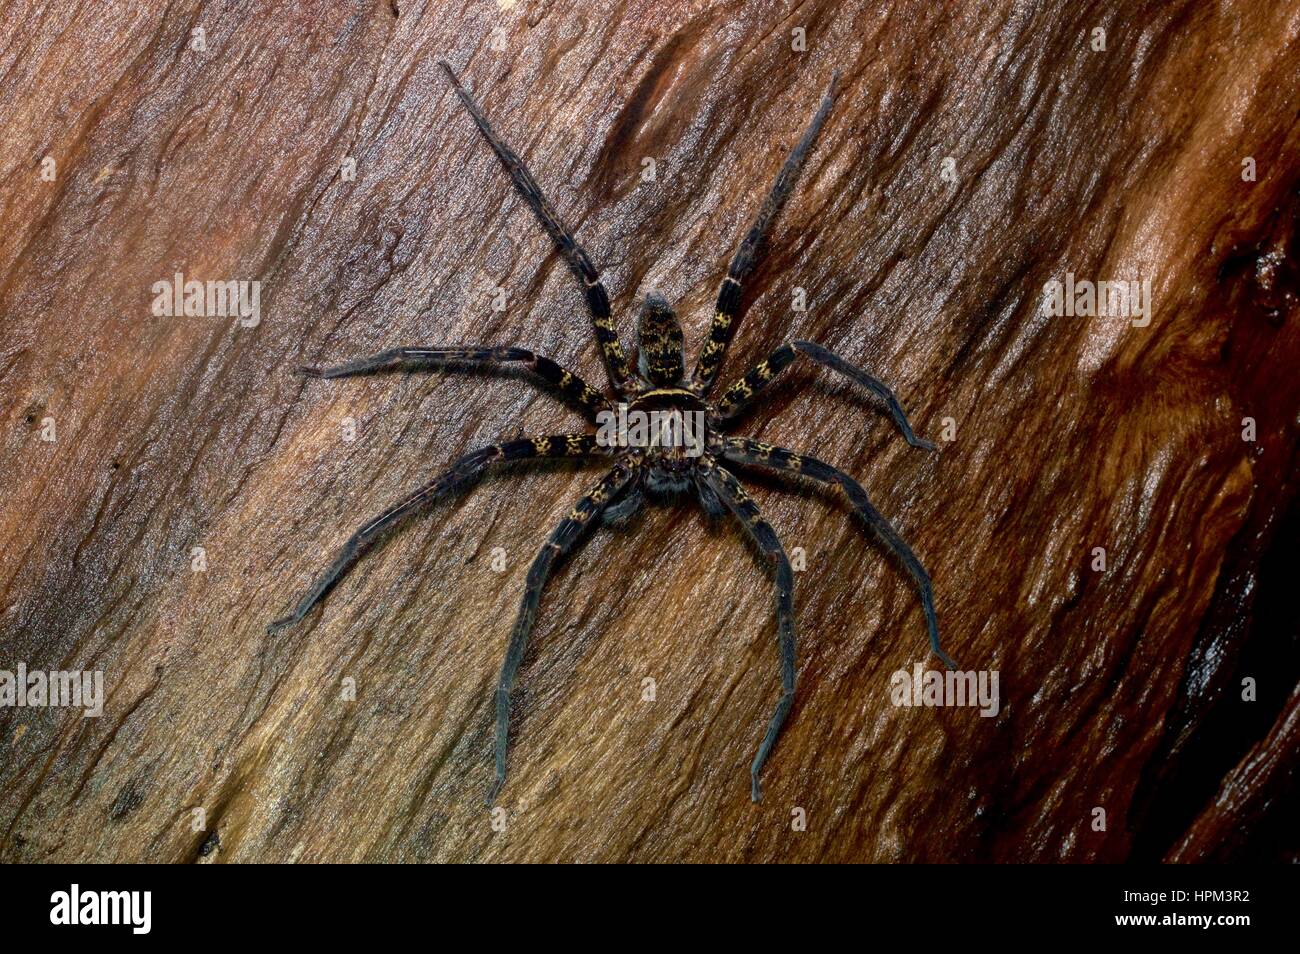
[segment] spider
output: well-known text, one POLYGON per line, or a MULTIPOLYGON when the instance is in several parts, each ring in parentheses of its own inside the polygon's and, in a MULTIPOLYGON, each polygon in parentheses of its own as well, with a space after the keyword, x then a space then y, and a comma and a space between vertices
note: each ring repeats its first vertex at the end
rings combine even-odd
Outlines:
POLYGON ((668 302, 653 291, 644 299, 637 322, 638 359, 635 371, 626 356, 612 319, 609 296, 589 256, 563 224, 523 161, 506 145, 446 62, 439 62, 460 101, 580 283, 612 392, 605 395, 554 361, 524 348, 503 346, 403 347, 331 366, 300 368, 307 377, 338 378, 390 370, 473 369, 525 369, 583 412, 591 423, 603 423, 617 412, 668 411, 694 415, 705 424, 696 454, 679 442, 642 441, 631 447, 590 433, 571 433, 511 440, 474 450, 360 528, 289 614, 269 625, 270 632, 301 621, 363 554, 398 523, 433 501, 471 484, 493 463, 561 458, 605 460, 613 465, 555 528, 532 562, 496 688, 495 778, 485 800, 492 805, 505 781, 512 692, 543 591, 555 563, 571 551, 591 525, 623 523, 650 498, 659 500, 692 491, 709 517, 731 514, 774 569, 782 692, 751 767, 751 799, 761 799, 760 775, 790 711, 797 681, 793 570, 779 538, 732 471, 740 465, 803 478, 843 494, 852 508, 892 551, 918 587, 932 651, 950 670, 957 667, 941 648, 929 577, 912 551, 851 476, 811 455, 725 433, 734 419, 800 355, 849 378, 879 398, 909 446, 934 451, 934 444, 917 436, 891 388, 819 344, 796 339, 780 346, 713 399, 710 395, 743 309, 742 286, 757 264, 766 235, 790 194, 834 102, 840 74, 835 74, 812 119, 786 159, 722 280, 708 334, 691 375, 685 374, 682 326, 668 302))

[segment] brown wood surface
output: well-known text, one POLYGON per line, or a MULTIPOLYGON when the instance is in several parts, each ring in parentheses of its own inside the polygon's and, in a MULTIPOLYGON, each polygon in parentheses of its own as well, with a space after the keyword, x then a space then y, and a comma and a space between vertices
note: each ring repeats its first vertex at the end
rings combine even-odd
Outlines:
POLYGON ((1255 604, 1297 491, 1300 10, 1293 2, 764 2, 620 3, 217 2, 48 4, 10 0, 0 21, 0 455, 0 666, 104 671, 105 713, 0 709, 0 858, 7 860, 1101 860, 1216 857, 1295 806, 1294 611, 1261 622, 1255 604), (724 381, 792 335, 822 342, 892 383, 923 435, 956 429, 935 456, 908 448, 868 397, 803 364, 745 422, 746 433, 811 451, 857 475, 931 571, 945 644, 963 667, 1000 672, 1001 713, 892 706, 889 675, 930 660, 914 588, 834 499, 754 480, 755 496, 789 548, 799 547, 800 695, 753 806, 747 770, 778 691, 771 581, 730 525, 710 526, 694 505, 653 509, 622 531, 599 530, 551 581, 520 683, 501 831, 481 799, 491 776, 491 695, 531 554, 599 471, 548 467, 504 470, 415 522, 361 564, 307 622, 271 637, 265 632, 358 525, 465 451, 499 437, 582 429, 579 417, 519 379, 446 374, 307 382, 293 369, 406 344, 479 343, 529 346, 603 381, 576 286, 436 69, 442 56, 456 67, 603 269, 627 343, 637 297, 655 287, 677 304, 691 348, 698 348, 727 259, 835 69, 843 92, 755 280, 724 381), (1085 279, 1151 278, 1152 322, 1039 315, 1043 284, 1068 272, 1085 279), (151 315, 152 285, 178 272, 203 280, 261 280, 261 322, 151 315), (1250 706, 1253 730, 1206 756, 1200 730, 1250 706), (1243 677, 1258 679, 1259 700, 1241 702, 1243 677))

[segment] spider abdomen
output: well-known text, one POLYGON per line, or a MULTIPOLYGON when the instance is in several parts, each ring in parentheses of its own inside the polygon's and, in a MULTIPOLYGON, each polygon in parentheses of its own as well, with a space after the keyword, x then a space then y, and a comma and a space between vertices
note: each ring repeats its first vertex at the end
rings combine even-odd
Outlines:
POLYGON ((684 373, 682 329, 676 315, 666 299, 656 293, 650 293, 645 299, 638 325, 638 337, 639 349, 638 364, 641 374, 658 387, 677 385, 682 379, 684 373))

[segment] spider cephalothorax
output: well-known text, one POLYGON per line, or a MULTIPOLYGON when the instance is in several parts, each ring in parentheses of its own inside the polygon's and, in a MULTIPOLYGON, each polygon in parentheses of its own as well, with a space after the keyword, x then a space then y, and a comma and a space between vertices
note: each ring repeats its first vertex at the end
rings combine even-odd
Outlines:
POLYGON ((555 362, 526 349, 506 346, 401 347, 322 369, 303 368, 308 375, 331 378, 395 369, 420 370, 474 366, 495 369, 521 364, 583 412, 596 431, 511 440, 471 452, 358 530, 288 616, 271 623, 271 630, 300 621, 386 531, 430 502, 472 482, 492 463, 545 458, 603 459, 613 465, 554 530, 533 561, 496 690, 495 780, 487 800, 493 801, 505 778, 511 693, 535 618, 543 587, 557 559, 569 552, 593 523, 625 520, 650 497, 693 492, 709 514, 732 513, 774 568, 782 693, 751 767, 752 799, 760 797, 759 777, 793 702, 795 683, 795 628, 792 567, 776 534, 731 471, 736 467, 752 467, 805 478, 840 491, 854 510, 899 560, 919 589, 932 651, 951 669, 956 667, 941 649, 929 578, 917 558, 850 475, 809 455, 726 433, 737 415, 801 354, 855 381, 881 400, 909 445, 933 451, 934 446, 915 435, 900 404, 887 386, 817 343, 797 340, 782 345, 713 399, 710 395, 741 313, 742 284, 754 268, 766 233, 789 195, 833 102, 836 79, 781 169, 756 219, 731 260, 699 358, 691 374, 685 372, 682 327, 668 301, 653 292, 644 299, 637 325, 637 371, 631 369, 612 319, 608 294, 588 255, 562 224, 525 165, 500 138, 446 63, 442 63, 454 90, 582 286, 613 394, 606 396, 555 362))

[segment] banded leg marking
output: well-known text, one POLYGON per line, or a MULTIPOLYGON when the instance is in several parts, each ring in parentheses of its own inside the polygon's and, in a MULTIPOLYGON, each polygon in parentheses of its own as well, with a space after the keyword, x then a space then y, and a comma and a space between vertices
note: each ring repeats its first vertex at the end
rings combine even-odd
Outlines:
POLYGON ((308 376, 331 379, 395 370, 414 371, 454 368, 459 364, 500 370, 516 363, 535 374, 563 398, 584 411, 588 420, 595 422, 596 413, 611 409, 605 398, 580 377, 564 368, 553 360, 526 349, 513 347, 456 346, 452 347, 397 347, 369 356, 323 367, 302 367, 301 372, 308 376))
POLYGON ((931 650, 949 670, 957 670, 956 663, 942 650, 933 601, 932 585, 928 574, 911 549, 887 520, 872 505, 863 487, 848 474, 816 458, 780 447, 742 438, 730 438, 725 441, 721 455, 726 460, 776 471, 801 475, 826 485, 837 486, 844 492, 850 504, 900 561, 917 586, 926 621, 931 650))
POLYGON ((543 589, 557 559, 569 552, 582 536, 583 531, 595 521, 615 497, 627 487, 639 473, 640 462, 620 458, 612 470, 601 479, 575 506, 571 512, 552 532, 530 566, 519 612, 508 645, 495 694, 497 729, 495 747, 495 780, 486 798, 487 805, 493 804, 505 781, 510 715, 510 695, 524 657, 528 639, 535 621, 543 589))
POLYGON ((761 800, 760 773, 774 746, 793 703, 796 680, 796 638, 793 599, 794 580, 791 565, 776 533, 762 516, 757 506, 733 475, 720 466, 712 465, 701 471, 707 485, 731 512, 774 567, 779 646, 781 663, 782 693, 751 767, 751 799, 755 802, 761 800))
POLYGON ((826 348, 813 342, 796 340, 778 348, 748 371, 738 380, 726 389, 718 403, 719 416, 725 421, 735 417, 794 361, 798 354, 804 354, 815 362, 839 373, 867 389, 884 402, 893 421, 908 443, 914 447, 932 451, 937 448, 933 443, 916 435, 900 403, 891 389, 880 380, 868 374, 826 348))
POLYGON ((291 612, 268 625, 269 633, 301 621, 329 592, 351 568, 388 530, 427 504, 474 481, 493 463, 534 459, 608 456, 609 450, 597 444, 595 436, 583 434, 567 434, 515 440, 483 447, 461 457, 445 472, 417 489, 368 522, 349 538, 325 571, 314 583, 291 612))
POLYGON ((578 280, 592 318, 593 328, 611 384, 617 390, 622 390, 631 376, 631 369, 613 323, 608 294, 598 273, 585 250, 575 239, 557 214, 523 161, 499 136, 469 92, 462 86, 449 64, 440 61, 459 99, 509 175, 517 191, 529 206, 578 280))
POLYGON ((817 110, 801 138, 787 157, 760 209, 759 213, 735 253, 719 290, 714 316, 695 368, 692 383, 699 394, 706 395, 712 388, 741 315, 741 296, 744 282, 759 260, 764 239, 792 191, 834 101, 839 79, 838 72, 833 78, 817 110))

